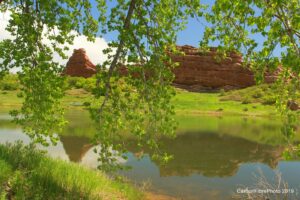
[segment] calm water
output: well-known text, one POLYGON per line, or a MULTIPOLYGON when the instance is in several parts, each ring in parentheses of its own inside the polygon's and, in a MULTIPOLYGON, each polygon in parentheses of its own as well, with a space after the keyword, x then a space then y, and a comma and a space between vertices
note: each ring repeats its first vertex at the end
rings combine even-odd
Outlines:
MULTIPOLYGON (((284 180, 288 183, 290 188, 298 189, 300 193, 300 161, 282 161, 281 155, 284 148, 283 143, 284 139, 281 135, 279 121, 273 119, 230 117, 215 117, 204 116, 200 117, 179 117, 178 137, 174 140, 168 139, 161 139, 164 144, 163 150, 175 156, 165 167, 153 161, 146 154, 152 152, 144 151, 146 156, 141 159, 137 158, 140 153, 137 147, 133 145, 129 145, 128 160, 119 160, 125 165, 132 166, 132 170, 120 172, 138 184, 145 183, 151 185, 150 190, 157 193, 188 199, 230 199, 235 190, 241 186, 253 186, 256 182, 254 175, 261 171, 270 182, 274 181, 275 171, 280 171, 284 180)), ((67 116, 70 122, 63 133, 57 146, 46 148, 51 156, 84 164, 93 168, 98 165, 90 141, 95 132, 87 114, 80 111, 71 111, 67 116)), ((23 134, 21 129, 10 122, 8 114, 0 114, 0 142, 13 141, 20 139, 28 143, 28 137, 23 134)), ((128 145, 133 142, 128 141, 128 145)))

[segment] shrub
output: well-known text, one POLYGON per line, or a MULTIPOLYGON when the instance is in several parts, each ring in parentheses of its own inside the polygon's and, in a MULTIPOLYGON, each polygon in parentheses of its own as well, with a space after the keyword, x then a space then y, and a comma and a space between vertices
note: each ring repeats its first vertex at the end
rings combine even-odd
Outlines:
POLYGON ((262 104, 267 105, 274 105, 276 102, 276 97, 274 96, 265 96, 264 98, 263 96, 262 103, 262 104))
POLYGON ((66 84, 67 84, 66 88, 69 89, 74 88, 79 89, 83 89, 87 91, 92 92, 93 90, 96 86, 96 79, 93 77, 88 78, 78 77, 67 77, 66 80, 66 84))
POLYGON ((84 101, 83 106, 87 107, 91 105, 91 103, 89 102, 85 102, 84 101))
POLYGON ((96 85, 96 79, 94 78, 89 78, 84 80, 86 81, 83 83, 83 89, 85 89, 87 91, 91 92, 95 89, 96 85))
POLYGON ((220 108, 216 110, 219 112, 223 111, 223 108, 220 108))
POLYGON ((221 88, 219 96, 224 96, 225 95, 225 91, 226 90, 222 89, 221 88))
POLYGON ((85 78, 81 78, 80 76, 80 78, 78 77, 77 81, 75 83, 75 88, 79 89, 84 87, 85 83, 85 78))
POLYGON ((244 99, 243 97, 242 104, 247 104, 251 103, 251 98, 247 97, 245 97, 244 99))
POLYGON ((0 89, 2 90, 11 91, 19 89, 19 85, 18 76, 14 74, 8 74, 4 76, 3 79, 0 80, 0 89))
POLYGON ((262 97, 263 95, 263 91, 259 90, 254 91, 254 94, 252 94, 252 97, 257 99, 262 97))
POLYGON ((21 92, 17 93, 17 95, 18 98, 23 98, 24 96, 25 95, 21 92))

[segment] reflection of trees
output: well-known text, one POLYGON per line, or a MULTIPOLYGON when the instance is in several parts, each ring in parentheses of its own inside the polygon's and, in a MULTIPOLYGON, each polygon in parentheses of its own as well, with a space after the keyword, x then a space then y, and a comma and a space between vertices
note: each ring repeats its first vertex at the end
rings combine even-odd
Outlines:
MULTIPOLYGON (((225 135, 221 136, 213 133, 189 133, 178 136, 175 140, 167 139, 162 139, 163 145, 162 147, 164 151, 174 155, 174 159, 164 166, 159 166, 161 176, 187 176, 196 173, 211 177, 216 176, 221 177, 234 175, 238 170, 240 164, 252 162, 264 163, 273 168, 276 167, 281 157, 283 149, 282 147, 276 147, 268 145, 260 144, 239 138, 225 135)), ((131 151, 136 152, 138 151, 136 147, 130 146, 131 151)), ((146 154, 150 152, 146 150, 146 154)))
POLYGON ((10 120, 6 119, 1 119, 0 117, 0 128, 3 129, 14 129, 18 128, 18 126, 10 120))

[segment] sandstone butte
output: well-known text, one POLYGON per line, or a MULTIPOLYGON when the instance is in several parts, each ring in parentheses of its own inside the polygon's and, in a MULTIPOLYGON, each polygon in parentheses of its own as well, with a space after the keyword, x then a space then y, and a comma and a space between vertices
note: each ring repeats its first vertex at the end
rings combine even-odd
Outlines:
POLYGON ((71 76, 79 77, 83 77, 87 78, 92 76, 92 75, 96 74, 96 67, 90 60, 86 54, 86 53, 85 49, 81 48, 79 49, 75 49, 72 56, 70 58, 63 73, 64 74, 71 76))
MULTIPOLYGON (((196 48, 192 46, 185 45, 176 47, 185 54, 179 55, 172 54, 170 55, 173 61, 179 63, 179 67, 175 68, 173 71, 175 75, 174 85, 183 88, 193 91, 224 89, 226 90, 231 89, 243 88, 255 85, 255 78, 253 73, 247 68, 242 66, 242 56, 236 53, 230 53, 229 57, 219 61, 216 58, 216 48, 210 48, 210 51, 205 53, 201 52, 196 48)), ((73 50, 75 51, 68 62, 64 73, 70 76, 89 77, 96 73, 95 65, 89 60, 84 49, 73 50)), ((268 83, 274 82, 276 78, 276 73, 265 73, 265 82, 268 83)), ((127 70, 123 65, 119 71, 122 75, 127 75, 127 70)))
MULTIPOLYGON (((174 84, 180 87, 194 91, 205 90, 222 89, 232 89, 243 88, 255 85, 255 77, 253 73, 248 69, 242 65, 243 60, 241 55, 234 53, 230 53, 229 57, 226 58, 219 61, 216 58, 216 48, 210 48, 210 51, 205 53, 201 52, 196 48, 192 46, 184 45, 186 46, 177 46, 178 50, 185 53, 182 55, 177 55, 171 54, 172 61, 179 63, 179 67, 175 68, 174 71, 175 77, 174 84)), ((276 73, 266 73, 264 76, 264 81, 267 83, 273 83, 276 79, 276 73)))

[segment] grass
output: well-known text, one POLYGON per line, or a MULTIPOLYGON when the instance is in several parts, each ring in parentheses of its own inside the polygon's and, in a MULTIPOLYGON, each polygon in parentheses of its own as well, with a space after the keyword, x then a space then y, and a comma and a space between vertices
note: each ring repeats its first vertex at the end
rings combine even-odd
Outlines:
MULTIPOLYGON (((180 89, 176 89, 177 93, 172 102, 178 115, 195 115, 199 114, 220 115, 251 115, 253 116, 272 115, 276 113, 274 110, 275 96, 276 89, 271 85, 265 85, 255 86, 239 90, 235 90, 227 92, 221 90, 220 92, 212 93, 199 93, 189 92, 180 89)), ((96 79, 93 77, 87 79, 80 77, 66 77, 64 87, 67 89, 66 94, 62 101, 65 108, 78 109, 84 108, 84 105, 91 101, 91 93, 95 88, 96 79)), ((17 75, 11 74, 7 74, 0 82, 0 102, 1 112, 7 112, 12 108, 20 108, 22 103, 22 99, 17 96, 21 96, 19 91, 20 87, 17 75)))
POLYGON ((70 199, 105 199, 109 200, 118 199, 139 199, 143 198, 143 194, 134 187, 127 183, 118 180, 114 180, 108 177, 101 172, 92 170, 76 164, 60 160, 56 160, 46 156, 41 152, 30 146, 24 146, 21 142, 13 145, 9 144, 4 145, 0 145, 0 199, 70 199))
POLYGON ((173 101, 177 114, 183 115, 198 114, 202 114, 225 115, 248 115, 255 116, 272 115, 276 113, 274 107, 269 105, 263 105, 257 102, 247 104, 243 104, 242 102, 232 99, 222 100, 223 96, 219 95, 222 93, 197 93, 189 92, 182 90, 177 90, 177 94, 173 101))
MULTIPOLYGON (((279 93, 274 85, 270 84, 261 84, 263 85, 254 86, 238 90, 234 90, 223 93, 222 97, 219 99, 222 101, 226 101, 231 100, 240 102, 243 104, 259 103, 263 105, 275 105, 276 101, 276 95, 279 93)), ((300 93, 296 93, 297 102, 300 103, 300 93)))
MULTIPOLYGON (((246 104, 242 101, 236 98, 242 96, 242 92, 236 95, 229 93, 225 96, 219 95, 222 93, 196 93, 184 91, 185 90, 176 89, 177 93, 172 102, 174 104, 176 113, 179 115, 201 115, 205 114, 214 115, 248 115, 255 116, 274 115, 276 112, 273 105, 264 105, 259 102, 250 102, 246 104)), ((90 102, 92 97, 90 93, 83 89, 73 89, 66 90, 66 95, 63 99, 62 102, 65 108, 70 109, 80 109, 84 108, 85 102, 90 102)), ((14 91, 0 91, 0 102, 1 112, 7 112, 13 108, 17 108, 21 107, 22 98, 18 98, 18 91, 16 90, 14 91)))

